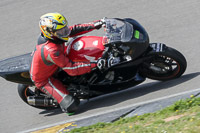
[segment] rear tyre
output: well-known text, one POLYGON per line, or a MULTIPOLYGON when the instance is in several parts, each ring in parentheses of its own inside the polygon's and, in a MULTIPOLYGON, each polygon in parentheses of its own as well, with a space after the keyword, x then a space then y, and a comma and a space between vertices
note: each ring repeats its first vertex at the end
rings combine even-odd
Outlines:
POLYGON ((151 52, 146 56, 151 56, 151 58, 145 61, 141 68, 140 69, 140 74, 141 74, 146 77, 151 79, 158 80, 162 81, 169 80, 180 77, 185 71, 187 66, 187 63, 185 57, 178 51, 172 48, 168 47, 167 47, 165 51, 161 52, 151 52))
POLYGON ((27 100, 28 96, 35 96, 35 92, 32 90, 31 90, 29 85, 19 84, 18 85, 18 93, 21 99, 27 104, 33 107, 40 109, 50 109, 48 110, 57 108, 60 106, 49 106, 51 107, 45 106, 34 106, 29 104, 27 100))
POLYGON ((30 90, 28 85, 20 84, 18 84, 18 93, 20 97, 24 102, 28 104, 27 97, 29 96, 33 96, 34 94, 35 93, 31 90, 30 90))

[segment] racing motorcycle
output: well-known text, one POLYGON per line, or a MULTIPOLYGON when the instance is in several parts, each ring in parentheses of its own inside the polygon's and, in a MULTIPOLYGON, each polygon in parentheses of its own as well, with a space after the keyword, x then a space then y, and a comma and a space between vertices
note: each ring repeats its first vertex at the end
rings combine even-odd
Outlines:
MULTIPOLYGON (((61 69, 53 76, 60 80, 67 88, 71 95, 79 99, 88 99, 112 92, 118 91, 132 87, 141 83, 147 78, 155 80, 164 81, 180 77, 186 71, 187 63, 185 57, 180 52, 173 48, 169 47, 162 43, 150 43, 149 40, 148 34, 145 30, 136 20, 129 18, 122 19, 118 18, 105 18, 105 28, 103 36, 84 36, 73 38, 66 43, 65 51, 68 57, 74 62, 81 61, 86 61, 95 62, 100 58, 107 59, 109 66, 102 70, 98 69, 93 70, 89 73, 78 76, 70 76, 61 69)), ((0 76, 11 82, 18 83, 18 93, 22 100, 29 105, 37 108, 46 109, 59 107, 57 101, 53 98, 45 94, 35 87, 30 77, 29 71, 32 58, 31 53, 30 53, 10 58, 0 61, 0 76)))

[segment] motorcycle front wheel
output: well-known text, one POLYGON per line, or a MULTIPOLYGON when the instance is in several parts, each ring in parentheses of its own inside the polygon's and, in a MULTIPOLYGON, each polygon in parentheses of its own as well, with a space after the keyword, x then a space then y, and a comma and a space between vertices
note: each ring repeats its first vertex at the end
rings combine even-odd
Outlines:
POLYGON ((180 52, 173 48, 167 47, 165 51, 161 52, 150 52, 147 56, 151 57, 150 58, 144 62, 140 69, 140 73, 144 76, 151 79, 163 81, 169 80, 180 77, 185 71, 187 66, 187 63, 185 58, 180 52))

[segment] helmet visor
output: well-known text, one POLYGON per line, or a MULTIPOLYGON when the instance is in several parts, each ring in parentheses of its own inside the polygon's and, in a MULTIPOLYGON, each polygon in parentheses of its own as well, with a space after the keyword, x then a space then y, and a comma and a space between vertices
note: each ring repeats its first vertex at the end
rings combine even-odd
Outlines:
POLYGON ((70 35, 71 31, 69 27, 68 26, 67 24, 66 26, 61 29, 60 29, 55 32, 57 37, 61 38, 66 37, 68 37, 70 35))

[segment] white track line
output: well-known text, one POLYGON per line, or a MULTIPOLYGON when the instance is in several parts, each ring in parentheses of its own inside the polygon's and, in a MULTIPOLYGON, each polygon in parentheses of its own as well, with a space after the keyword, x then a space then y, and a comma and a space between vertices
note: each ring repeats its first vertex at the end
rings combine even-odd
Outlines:
POLYGON ((167 99, 178 96, 191 93, 196 93, 200 92, 200 88, 197 89, 188 91, 187 91, 171 95, 159 98, 146 101, 137 103, 136 104, 132 104, 125 106, 115 109, 111 109, 103 112, 101 112, 94 114, 89 115, 80 117, 78 118, 72 119, 68 121, 56 122, 58 123, 50 124, 45 126, 32 129, 26 131, 18 132, 19 133, 24 133, 31 132, 47 128, 62 124, 64 124, 70 122, 74 122, 80 120, 86 119, 92 117, 105 114, 108 113, 114 112, 117 111, 124 109, 138 106, 151 103, 162 100, 167 99))

